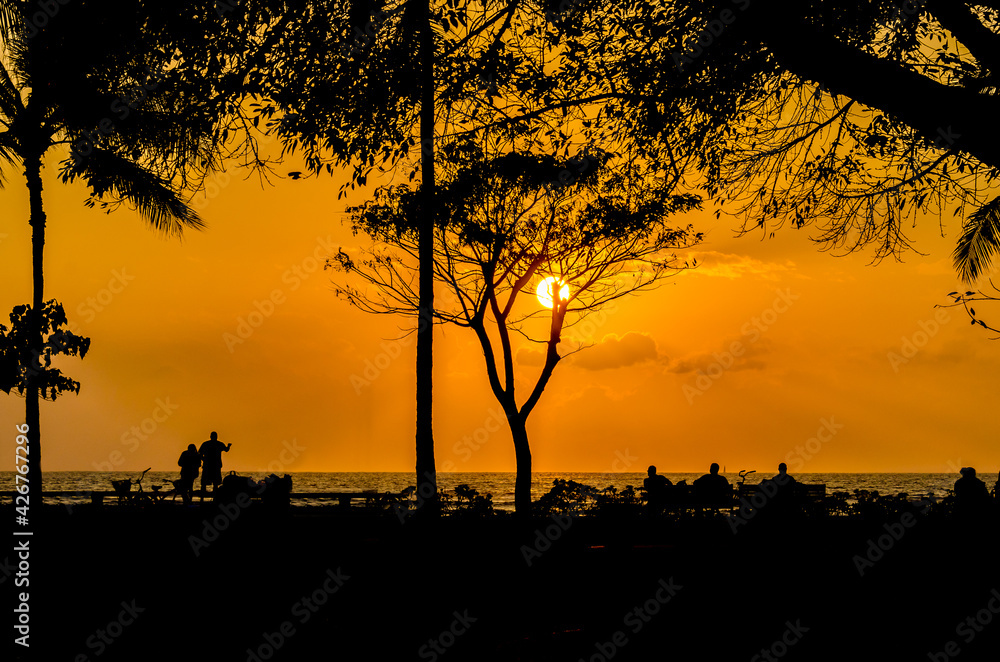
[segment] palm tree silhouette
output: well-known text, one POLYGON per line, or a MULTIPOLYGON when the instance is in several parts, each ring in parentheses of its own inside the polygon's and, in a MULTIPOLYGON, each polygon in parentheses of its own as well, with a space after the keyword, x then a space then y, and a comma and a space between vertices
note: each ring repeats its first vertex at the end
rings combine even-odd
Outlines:
POLYGON ((1000 248, 1000 195, 986 203, 969 215, 963 227, 963 232, 958 241, 953 256, 955 269, 964 283, 971 285, 990 271, 993 258, 1000 248))
MULTIPOLYGON (((92 194, 86 204, 111 210, 123 204, 132 207, 152 227, 168 235, 180 236, 185 228, 203 228, 203 222, 181 197, 196 173, 215 167, 215 129, 208 103, 185 92, 174 51, 163 47, 164 27, 145 15, 143 2, 118 3, 113 11, 97 11, 86 3, 50 3, 46 9, 36 2, 0 0, 0 125, 0 157, 14 168, 22 167, 29 195, 33 289, 28 325, 29 353, 38 357, 43 351, 43 260, 46 220, 43 204, 43 159, 50 150, 71 148, 60 165, 60 179, 65 183, 82 179, 92 194)), ((25 389, 30 463, 29 484, 37 499, 41 498, 39 407, 41 370, 28 369, 25 389)))

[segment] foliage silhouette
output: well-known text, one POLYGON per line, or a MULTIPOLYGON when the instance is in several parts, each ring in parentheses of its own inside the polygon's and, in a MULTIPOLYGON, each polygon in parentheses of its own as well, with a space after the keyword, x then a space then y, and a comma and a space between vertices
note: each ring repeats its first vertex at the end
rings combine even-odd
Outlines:
MULTIPOLYGON (((581 56, 566 39, 578 34, 586 16, 598 5, 590 0, 561 5, 545 0, 508 0, 500 3, 453 0, 399 0, 386 2, 366 0, 315 0, 298 4, 261 0, 250 0, 226 11, 235 21, 259 18, 250 32, 270 35, 257 43, 253 58, 256 64, 241 84, 253 100, 247 120, 280 138, 286 154, 300 154, 309 173, 332 172, 334 167, 348 167, 353 175, 340 196, 376 176, 391 176, 396 181, 413 181, 419 173, 424 203, 413 208, 423 243, 418 247, 417 386, 416 471, 421 493, 437 494, 431 420, 434 295, 433 234, 443 220, 438 217, 436 159, 441 146, 463 137, 489 145, 490 154, 509 152, 557 153, 567 159, 597 135, 593 123, 576 121, 578 113, 594 112, 600 98, 573 96, 565 85, 581 56)), ((635 155, 643 157, 649 150, 643 146, 635 155)))
MULTIPOLYGON (((179 63, 176 48, 166 46, 170 29, 187 17, 143 0, 125 0, 112 11, 96 11, 87 3, 60 4, 7 1, 0 3, 0 43, 5 57, 0 67, 0 157, 12 167, 23 169, 28 190, 32 233, 32 302, 26 313, 28 356, 41 356, 45 352, 43 295, 44 291, 43 261, 46 225, 42 173, 46 153, 69 149, 59 166, 62 182, 84 181, 92 194, 85 204, 111 210, 124 204, 134 208, 150 226, 168 235, 180 235, 184 228, 202 228, 201 219, 185 202, 181 190, 193 182, 188 176, 215 165, 213 107, 180 84, 187 79, 187 67, 179 63)), ((32 459, 28 479, 35 494, 42 490, 39 413, 44 371, 24 371, 28 446, 32 459)))
POLYGON ((29 386, 29 377, 43 399, 53 401, 64 392, 79 393, 80 383, 62 374, 61 370, 52 367, 52 358, 60 355, 85 357, 90 347, 90 339, 79 336, 64 328, 68 321, 61 304, 52 299, 45 303, 41 317, 42 323, 43 348, 41 354, 35 354, 32 347, 29 321, 32 316, 29 305, 15 306, 9 316, 10 328, 0 324, 0 390, 7 394, 13 391, 22 396, 26 396, 29 386))
MULTIPOLYGON (((1000 71, 1000 6, 990 2, 929 0, 918 4, 883 0, 861 3, 845 0, 684 0, 672 3, 638 2, 616 12, 590 12, 563 47, 578 54, 568 97, 601 99, 605 105, 595 122, 607 134, 660 150, 664 169, 700 177, 698 181, 724 212, 737 216, 744 232, 770 233, 783 226, 819 228, 814 238, 826 248, 847 252, 871 248, 874 260, 900 255, 912 246, 905 227, 925 214, 955 214, 965 217, 979 246, 997 245, 997 233, 985 232, 996 217, 976 210, 988 210, 1000 163, 1000 144, 993 126, 997 111, 996 78, 1000 71), (605 35, 616 34, 615 48, 610 48, 605 35)), ((975 256, 988 261, 993 251, 974 249, 975 256)))
MULTIPOLYGON (((560 354, 561 331, 612 301, 654 287, 664 278, 691 266, 681 262, 673 251, 692 247, 702 238, 689 227, 672 227, 668 221, 673 215, 699 207, 698 198, 673 194, 662 181, 650 177, 625 160, 594 150, 565 161, 554 156, 513 152, 489 160, 481 147, 465 140, 441 148, 442 177, 436 196, 443 220, 434 248, 435 277, 449 299, 435 310, 436 320, 473 330, 483 350, 490 388, 504 411, 513 439, 517 468, 515 503, 518 513, 530 513, 531 456, 526 425, 558 363, 573 351, 560 354), (518 394, 514 332, 544 348, 537 379, 526 384, 527 396, 518 394), (531 295, 536 282, 552 277, 569 286, 566 299, 560 293, 549 308, 540 307, 531 295)), ((348 284, 338 286, 338 294, 365 312, 417 315, 420 300, 413 281, 419 236, 413 224, 423 200, 421 192, 405 185, 379 188, 373 201, 351 209, 354 230, 373 238, 377 243, 358 260, 341 251, 331 265, 359 279, 366 289, 348 284)))

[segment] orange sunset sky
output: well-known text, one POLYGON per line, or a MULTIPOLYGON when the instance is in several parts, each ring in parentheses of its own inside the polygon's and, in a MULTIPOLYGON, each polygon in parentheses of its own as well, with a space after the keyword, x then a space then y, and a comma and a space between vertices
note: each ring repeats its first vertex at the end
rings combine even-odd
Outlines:
MULTIPOLYGON (((996 473, 1000 460, 993 403, 1000 348, 959 309, 934 310, 958 284, 949 260, 960 225, 950 218, 943 238, 934 217, 910 231, 923 255, 869 267, 869 255, 836 256, 818 251, 807 230, 781 230, 774 239, 734 238, 735 220, 705 211, 676 219, 708 234, 693 254, 703 266, 665 281, 661 288, 626 300, 566 335, 595 345, 560 364, 529 424, 535 471, 641 471, 654 462, 663 473, 701 471, 716 460, 731 472, 744 468, 766 472, 791 454, 790 469, 805 472, 947 472, 971 464, 983 474, 996 473), (727 371, 713 366, 735 342, 741 351, 727 371), (904 338, 922 345, 909 360, 892 362, 889 353, 903 356, 904 338), (795 454, 825 426, 836 430, 811 443, 812 457, 795 454)), ((330 272, 317 267, 329 252, 360 244, 343 224, 345 206, 370 196, 371 187, 337 201, 340 178, 278 179, 272 188, 236 169, 217 178, 210 193, 195 200, 209 228, 176 241, 155 234, 126 208, 109 215, 83 206, 84 187, 61 185, 55 174, 59 154, 50 153, 44 176, 48 223, 44 296, 62 301, 72 323, 93 342, 86 360, 62 359, 59 367, 83 384, 81 392, 41 406, 44 470, 174 470, 179 452, 217 430, 221 440, 234 443, 225 468, 247 471, 412 471, 414 462, 414 339, 395 342, 406 319, 362 314, 334 296, 330 272), (243 343, 225 341, 272 292, 280 302, 243 343)), ((435 436, 439 471, 515 471, 513 446, 489 393, 478 343, 467 329, 438 326, 435 353, 435 436)), ((0 305, 5 319, 12 306, 30 301, 30 234, 24 176, 12 171, 0 196, 4 219, 0 231, 0 305)), ((24 399, 0 396, 0 420, 12 446, 15 424, 24 421, 24 399)), ((518 367, 524 381, 533 380, 537 370, 526 347, 518 367)), ((980 313, 995 325, 1000 307, 980 313)))

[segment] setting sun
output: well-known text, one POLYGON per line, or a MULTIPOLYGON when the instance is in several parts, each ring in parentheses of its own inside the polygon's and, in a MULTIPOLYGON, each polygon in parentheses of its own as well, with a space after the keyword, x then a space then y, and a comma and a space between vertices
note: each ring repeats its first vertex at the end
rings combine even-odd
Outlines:
MULTIPOLYGON (((542 280, 539 284, 536 290, 536 295, 540 304, 547 308, 553 308, 553 285, 560 281, 553 276, 549 276, 542 280)), ((569 288, 568 284, 562 283, 558 295, 561 301, 567 300, 569 296, 569 288)))

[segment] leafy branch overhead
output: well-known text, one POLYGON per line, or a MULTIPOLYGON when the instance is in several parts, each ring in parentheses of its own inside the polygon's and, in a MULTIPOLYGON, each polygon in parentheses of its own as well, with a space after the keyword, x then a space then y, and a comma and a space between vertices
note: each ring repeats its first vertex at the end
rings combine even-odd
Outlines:
MULTIPOLYGON (((480 324, 490 309, 490 298, 497 298, 504 323, 515 324, 544 313, 535 306, 518 315, 513 304, 526 287, 552 274, 571 287, 563 312, 585 315, 611 300, 654 286, 659 278, 690 266, 677 258, 675 251, 697 244, 703 238, 689 226, 675 227, 668 221, 676 214, 700 208, 700 200, 691 194, 674 194, 664 181, 613 154, 593 148, 566 159, 547 154, 509 153, 490 159, 472 142, 458 142, 441 149, 443 165, 449 176, 439 184, 436 198, 440 230, 435 246, 435 272, 437 281, 445 286, 450 298, 439 302, 435 319, 465 326, 480 324)), ((416 314, 416 224, 423 198, 419 190, 405 185, 379 188, 372 200, 350 209, 353 231, 376 241, 370 249, 355 257, 342 251, 329 265, 354 274, 367 289, 344 282, 337 292, 367 312, 416 314)))

